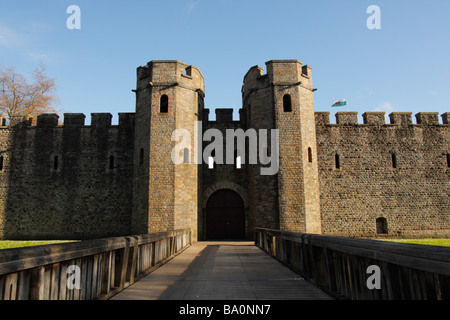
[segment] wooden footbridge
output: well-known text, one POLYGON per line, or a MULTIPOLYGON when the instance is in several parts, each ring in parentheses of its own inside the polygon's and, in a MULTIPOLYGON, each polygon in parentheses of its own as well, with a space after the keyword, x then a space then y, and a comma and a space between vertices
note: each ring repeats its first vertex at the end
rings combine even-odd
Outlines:
POLYGON ((450 249, 442 247, 402 244, 371 240, 344 238, 320 235, 300 234, 264 229, 255 229, 255 242, 192 242, 190 229, 185 229, 172 232, 84 241, 64 244, 5 250, 0 251, 0 300, 277 300, 318 300, 341 299, 364 300, 433 300, 450 299, 450 249))

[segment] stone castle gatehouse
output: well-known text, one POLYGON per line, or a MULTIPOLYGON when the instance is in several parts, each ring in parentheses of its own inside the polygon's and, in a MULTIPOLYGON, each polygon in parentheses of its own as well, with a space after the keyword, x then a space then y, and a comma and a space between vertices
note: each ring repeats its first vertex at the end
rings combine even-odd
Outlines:
MULTIPOLYGON (((415 114, 415 124, 411 113, 392 113, 388 124, 383 112, 367 112, 363 114, 363 123, 358 123, 358 114, 353 112, 337 112, 335 124, 331 124, 329 112, 314 112, 312 69, 297 60, 273 60, 266 63, 266 72, 259 66, 252 67, 244 77, 242 89, 242 104, 239 121, 232 120, 233 109, 216 109, 216 121, 209 121, 209 110, 205 108, 204 78, 198 68, 178 61, 152 61, 137 69, 136 113, 120 113, 117 126, 111 124, 112 114, 92 113, 91 125, 85 125, 85 114, 64 114, 63 125, 58 125, 58 114, 44 114, 34 119, 24 116, 12 117, 8 126, 4 120, 0 132, 0 239, 83 239, 156 232, 191 227, 195 239, 252 239, 255 226, 291 231, 346 236, 450 237, 450 112, 441 114, 427 112, 415 114), (260 169, 269 166, 263 163, 249 163, 248 142, 244 151, 234 147, 233 162, 226 164, 222 155, 214 149, 206 156, 207 161, 197 161, 198 150, 188 147, 182 150, 183 163, 175 164, 171 155, 177 142, 171 138, 176 129, 184 129, 192 139, 190 146, 195 146, 194 140, 209 130, 226 135, 226 130, 267 130, 267 141, 272 141, 274 129, 277 133, 277 151, 269 145, 261 151, 267 156, 278 152, 277 174, 263 175, 260 169)), ((208 148, 208 143, 203 141, 202 150, 208 148)))

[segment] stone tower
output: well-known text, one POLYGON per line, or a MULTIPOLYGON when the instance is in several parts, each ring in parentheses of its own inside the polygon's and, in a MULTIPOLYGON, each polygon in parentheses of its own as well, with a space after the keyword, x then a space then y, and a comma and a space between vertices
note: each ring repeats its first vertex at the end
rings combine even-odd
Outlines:
POLYGON ((137 68, 136 113, 134 147, 134 169, 132 231, 134 234, 158 232, 183 228, 191 228, 193 240, 197 238, 198 196, 198 181, 201 169, 199 165, 193 165, 195 153, 193 147, 183 151, 184 161, 181 165, 175 165, 172 160, 171 153, 178 141, 172 141, 172 134, 177 129, 184 129, 188 131, 192 139, 190 145, 194 146, 195 122, 201 120, 204 104, 204 79, 197 67, 187 65, 179 61, 151 61, 145 66, 137 68))
POLYGON ((248 128, 263 129, 270 129, 275 128, 279 130, 279 173, 275 176, 261 176, 258 170, 250 170, 249 187, 250 209, 249 218, 253 227, 263 226, 296 232, 321 233, 320 198, 315 126, 315 119, 311 68, 296 60, 274 60, 266 62, 267 74, 263 74, 263 69, 258 66, 251 68, 244 78, 243 92, 243 106, 246 111, 248 128), (278 216, 273 213, 278 211, 278 216))

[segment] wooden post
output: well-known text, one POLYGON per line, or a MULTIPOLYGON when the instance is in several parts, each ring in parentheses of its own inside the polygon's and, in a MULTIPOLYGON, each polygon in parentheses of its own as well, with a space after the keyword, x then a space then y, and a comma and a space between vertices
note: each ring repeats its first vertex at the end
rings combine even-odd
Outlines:
POLYGON ((33 269, 31 275, 31 300, 43 300, 44 294, 44 284, 45 272, 45 268, 44 266, 33 269))

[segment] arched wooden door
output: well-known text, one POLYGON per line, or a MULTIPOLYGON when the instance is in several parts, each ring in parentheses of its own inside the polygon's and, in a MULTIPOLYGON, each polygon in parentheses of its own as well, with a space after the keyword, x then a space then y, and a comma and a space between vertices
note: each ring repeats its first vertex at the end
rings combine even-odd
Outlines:
POLYGON ((244 203, 241 197, 236 192, 226 189, 225 189, 214 192, 208 200, 206 208, 206 236, 207 240, 219 240, 245 239, 245 212, 244 203))

